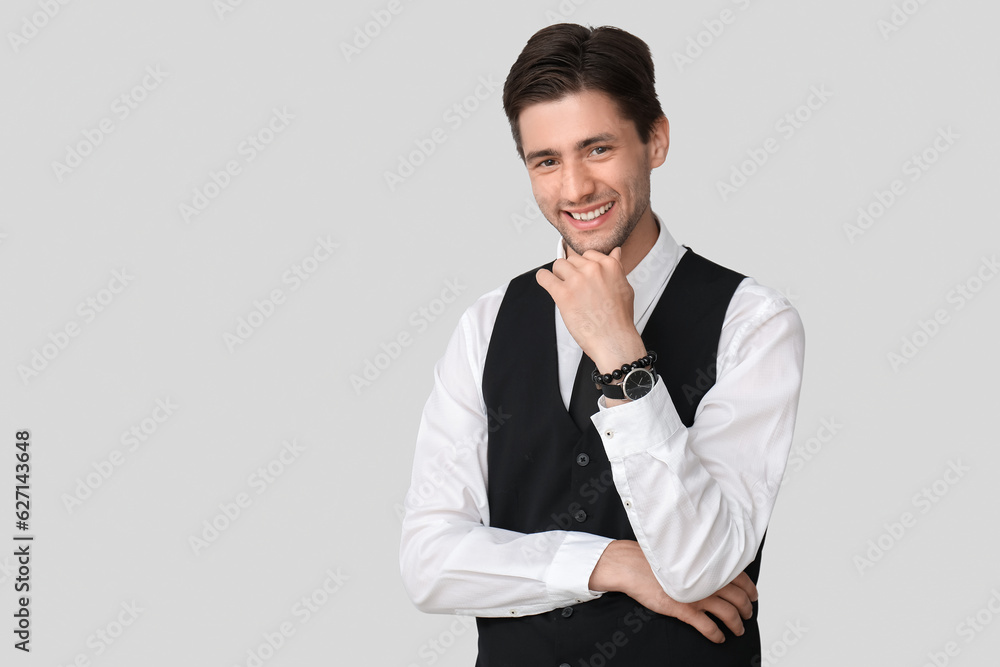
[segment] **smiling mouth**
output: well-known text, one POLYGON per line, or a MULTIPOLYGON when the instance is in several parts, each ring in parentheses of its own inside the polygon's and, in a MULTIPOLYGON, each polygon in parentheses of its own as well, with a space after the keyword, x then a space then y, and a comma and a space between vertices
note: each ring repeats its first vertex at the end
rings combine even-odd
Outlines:
POLYGON ((612 208, 615 202, 611 202, 591 211, 583 213, 577 213, 566 211, 573 219, 580 221, 589 221, 601 216, 612 208))

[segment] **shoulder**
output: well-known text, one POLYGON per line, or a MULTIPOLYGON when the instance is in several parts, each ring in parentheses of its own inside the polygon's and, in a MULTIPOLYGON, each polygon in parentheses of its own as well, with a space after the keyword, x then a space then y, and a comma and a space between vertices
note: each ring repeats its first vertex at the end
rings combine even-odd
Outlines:
POLYGON ((541 289, 536 280, 535 275, 540 268, 550 268, 552 261, 523 272, 479 297, 474 303, 469 306, 463 316, 466 325, 472 327, 476 330, 492 330, 498 313, 505 300, 510 301, 524 297, 529 290, 541 289))
POLYGON ((754 319, 767 318, 781 312, 788 312, 797 313, 796 309, 787 297, 778 290, 759 283, 753 277, 747 276, 742 279, 734 293, 727 319, 754 319))
POLYGON ((722 345, 720 345, 720 356, 738 354, 737 349, 763 344, 767 341, 783 340, 799 350, 804 344, 804 328, 798 311, 788 298, 778 290, 758 283, 754 278, 747 276, 740 282, 728 307, 723 326, 722 345))
POLYGON ((540 289, 535 278, 536 272, 541 268, 550 266, 551 262, 521 273, 477 298, 466 310, 461 317, 456 334, 462 335, 472 359, 477 360, 480 366, 485 358, 493 330, 502 305, 506 302, 513 303, 526 296, 529 290, 540 289))

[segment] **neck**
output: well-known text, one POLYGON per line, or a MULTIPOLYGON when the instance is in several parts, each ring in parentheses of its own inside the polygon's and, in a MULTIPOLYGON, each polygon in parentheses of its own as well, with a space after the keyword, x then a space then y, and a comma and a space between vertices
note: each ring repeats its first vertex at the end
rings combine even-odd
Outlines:
POLYGON ((655 243, 659 234, 659 227, 653 215, 651 208, 647 206, 646 210, 633 230, 622 246, 621 262, 626 275, 632 271, 648 253, 655 243))

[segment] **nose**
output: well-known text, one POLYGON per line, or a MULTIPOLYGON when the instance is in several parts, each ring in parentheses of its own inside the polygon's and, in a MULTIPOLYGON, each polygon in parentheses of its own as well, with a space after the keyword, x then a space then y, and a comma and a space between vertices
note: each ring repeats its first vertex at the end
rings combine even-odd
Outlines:
POLYGON ((586 165, 574 160, 566 160, 563 166, 562 189, 561 195, 563 200, 577 204, 582 202, 594 192, 594 181, 586 165))

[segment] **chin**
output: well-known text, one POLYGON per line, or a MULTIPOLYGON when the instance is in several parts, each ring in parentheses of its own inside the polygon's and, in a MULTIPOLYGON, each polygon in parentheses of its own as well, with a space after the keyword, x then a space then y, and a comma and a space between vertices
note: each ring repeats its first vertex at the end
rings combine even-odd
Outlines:
POLYGON ((566 244, 579 254, 582 255, 588 250, 595 250, 606 255, 610 253, 616 246, 608 242, 572 243, 564 237, 566 244))
POLYGON ((616 225, 608 229, 597 230, 590 232, 580 232, 574 229, 566 230, 570 233, 562 235, 567 244, 576 249, 582 246, 583 250, 593 249, 608 255, 616 247, 623 244, 625 239, 621 239, 620 227, 616 225))

